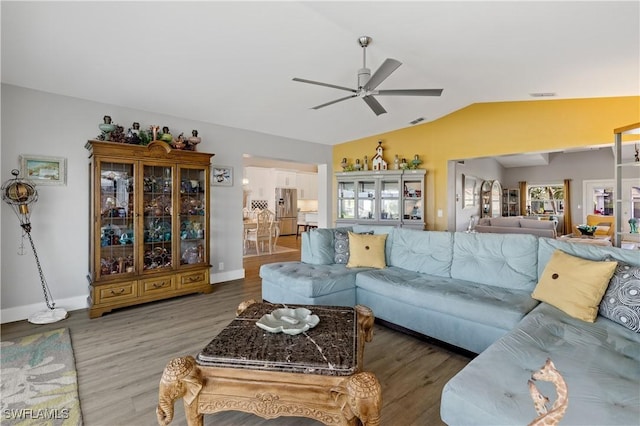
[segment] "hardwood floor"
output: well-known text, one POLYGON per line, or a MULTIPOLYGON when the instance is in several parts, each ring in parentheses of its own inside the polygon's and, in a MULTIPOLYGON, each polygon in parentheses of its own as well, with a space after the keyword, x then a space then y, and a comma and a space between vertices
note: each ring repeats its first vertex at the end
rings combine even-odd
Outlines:
MULTIPOLYGON (((300 252, 293 252, 247 258, 244 262, 246 279, 214 285, 214 291, 207 295, 194 295, 118 310, 95 319, 89 319, 87 310, 72 311, 68 319, 55 324, 35 325, 22 321, 1 325, 2 340, 66 326, 69 329, 76 359, 82 413, 85 426, 140 425, 156 425, 155 408, 157 404, 158 383, 166 363, 174 357, 189 354, 195 355, 223 328, 234 318, 237 305, 242 301, 251 298, 261 299, 261 281, 257 273, 261 264, 279 261, 300 260, 300 252)), ((470 361, 468 357, 409 335, 375 324, 373 341, 365 348, 365 368, 377 375, 383 390, 382 425, 443 425, 439 415, 440 395, 444 384, 470 361)), ((236 412, 226 412, 205 416, 205 425, 283 425, 300 426, 321 424, 310 419, 292 418, 265 420, 253 415, 236 412)), ((182 401, 175 405, 174 425, 186 425, 182 401)), ((279 238, 278 245, 300 249, 300 241, 293 236, 279 238)))

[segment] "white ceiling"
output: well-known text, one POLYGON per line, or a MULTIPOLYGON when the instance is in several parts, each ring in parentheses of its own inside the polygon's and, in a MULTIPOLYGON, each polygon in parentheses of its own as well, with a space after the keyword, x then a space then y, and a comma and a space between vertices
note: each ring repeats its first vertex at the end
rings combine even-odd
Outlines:
POLYGON ((410 126, 409 122, 421 116, 430 121, 477 102, 532 100, 531 92, 555 92, 556 99, 640 95, 640 2, 560 2, 455 2, 147 2, 1 2, 2 82, 75 97, 330 145, 410 126), (367 65, 373 71, 389 56, 404 63, 378 89, 445 88, 441 97, 377 97, 389 113, 376 117, 361 99, 351 99, 314 111, 310 107, 344 96, 348 92, 291 81, 298 77, 351 87, 356 85, 356 72, 362 65, 362 53, 356 39, 365 34, 374 39, 367 51, 367 65))

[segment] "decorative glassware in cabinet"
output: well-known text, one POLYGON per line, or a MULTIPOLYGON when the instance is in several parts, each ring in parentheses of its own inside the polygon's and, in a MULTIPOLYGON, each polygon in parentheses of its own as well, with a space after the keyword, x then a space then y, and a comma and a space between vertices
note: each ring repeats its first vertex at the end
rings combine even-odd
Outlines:
POLYGON ((355 218, 355 182, 338 182, 338 219, 351 219, 355 218))
POLYGON ((143 237, 144 241, 143 252, 143 262, 142 266, 144 271, 157 270, 164 268, 172 268, 172 232, 173 228, 172 217, 172 181, 173 171, 171 166, 145 165, 143 171, 143 206, 144 210, 143 221, 143 237))
POLYGON ((208 255, 205 251, 207 246, 205 239, 207 234, 205 186, 207 184, 205 170, 200 168, 180 168, 180 256, 180 265, 186 265, 201 264, 207 262, 208 255))
POLYGON ((133 210, 134 202, 134 181, 133 164, 109 162, 101 162, 99 171, 100 181, 99 217, 100 241, 100 247, 99 251, 100 261, 99 276, 103 277, 134 272, 134 255, 133 244, 135 232, 135 226, 133 210))
POLYGON ((399 181, 397 180, 388 181, 382 180, 380 193, 381 203, 380 219, 385 220, 398 220, 400 215, 399 208, 400 193, 399 190, 399 181))
POLYGON ((373 219, 376 217, 375 204, 376 185, 375 181, 365 181, 361 182, 358 182, 358 208, 357 219, 373 219))

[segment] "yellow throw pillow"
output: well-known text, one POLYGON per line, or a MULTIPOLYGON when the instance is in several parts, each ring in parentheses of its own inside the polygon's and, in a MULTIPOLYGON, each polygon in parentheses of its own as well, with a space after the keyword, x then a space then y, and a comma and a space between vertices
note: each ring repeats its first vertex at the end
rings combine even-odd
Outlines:
POLYGON ((385 251, 385 245, 387 234, 369 235, 371 234, 357 234, 349 231, 349 260, 346 267, 350 268, 363 267, 386 268, 385 251))
POLYGON ((556 250, 547 264, 537 285, 532 294, 533 298, 552 305, 573 317, 588 322, 595 322, 601 300, 608 286, 610 280, 616 268, 617 262, 609 261, 593 261, 573 256, 559 250, 556 250))

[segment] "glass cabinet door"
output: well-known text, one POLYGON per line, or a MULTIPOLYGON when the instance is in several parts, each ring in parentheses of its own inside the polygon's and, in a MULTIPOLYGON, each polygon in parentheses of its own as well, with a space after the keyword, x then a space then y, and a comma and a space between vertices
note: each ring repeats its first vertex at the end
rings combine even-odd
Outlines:
POLYGON ((338 219, 351 219, 355 218, 355 182, 338 182, 338 219))
POLYGON ((180 265, 186 265, 201 264, 206 262, 209 257, 205 251, 207 246, 205 239, 207 234, 206 205, 205 189, 207 184, 206 177, 206 171, 202 168, 179 168, 180 194, 180 265))
POLYGON ((144 271, 154 271, 171 268, 173 263, 172 254, 172 194, 173 190, 172 185, 173 167, 164 165, 143 165, 143 239, 144 243, 142 247, 143 255, 142 267, 144 271))
POLYGON ((381 202, 380 220, 398 220, 400 217, 400 194, 399 190, 400 184, 398 180, 393 180, 389 181, 383 180, 381 182, 380 194, 381 202))
POLYGON ((96 274, 99 278, 119 274, 133 273, 135 266, 135 256, 133 245, 135 235, 134 206, 134 169, 132 163, 100 162, 99 167, 100 187, 99 208, 98 226, 100 230, 100 245, 99 252, 100 264, 96 274))
POLYGON ((423 220, 423 207, 422 188, 423 184, 422 180, 404 180, 404 195, 403 219, 408 220, 423 220))
POLYGON ((376 202, 376 181, 362 181, 358 183, 358 206, 357 219, 372 219, 376 218, 375 202, 376 202))

